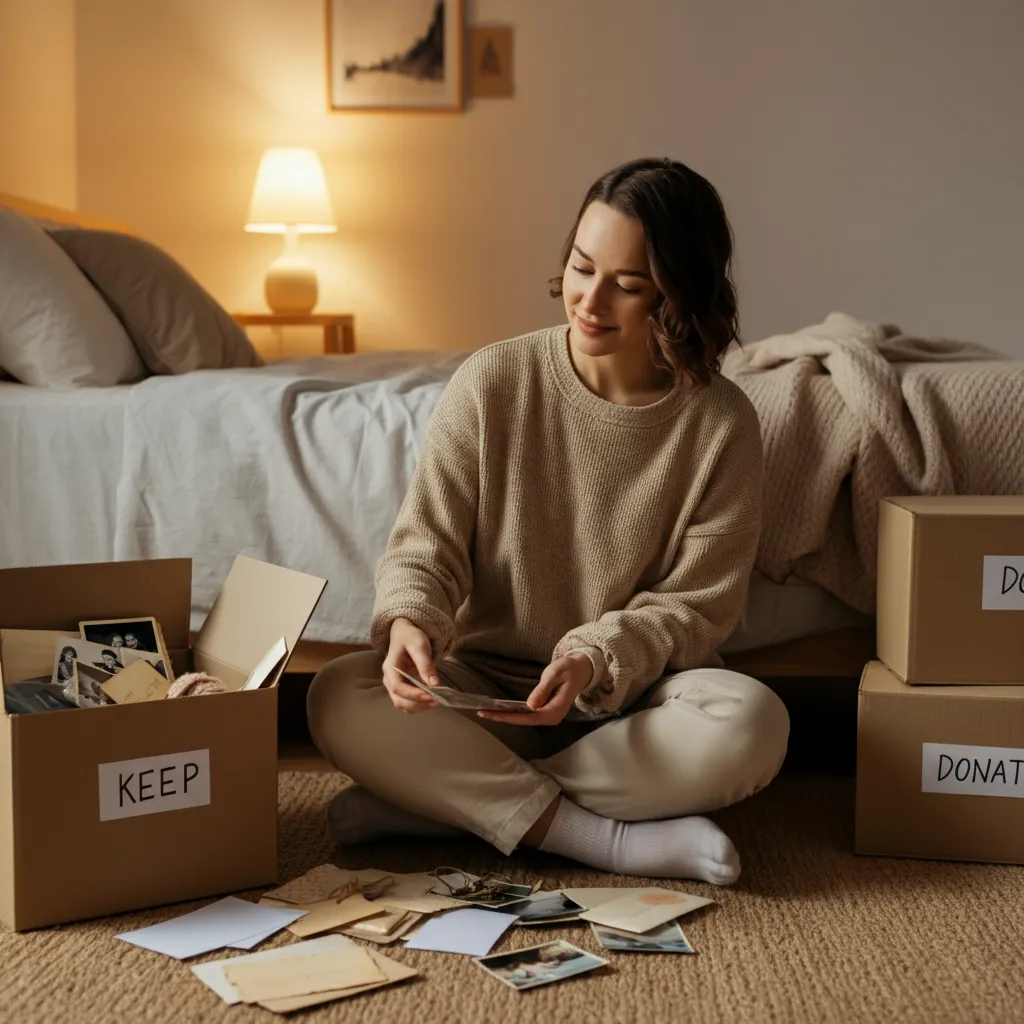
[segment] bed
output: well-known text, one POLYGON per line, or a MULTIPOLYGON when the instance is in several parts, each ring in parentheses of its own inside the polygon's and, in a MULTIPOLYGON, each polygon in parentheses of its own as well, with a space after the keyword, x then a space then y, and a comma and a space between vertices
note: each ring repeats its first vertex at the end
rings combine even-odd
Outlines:
MULTIPOLYGON (((237 552, 328 577, 329 584, 289 670, 310 673, 331 657, 368 644, 374 570, 409 482, 429 416, 448 379, 468 353, 419 351, 326 356, 247 367, 148 377, 134 384, 55 391, 12 382, 0 382, 0 471, 7 482, 0 534, 0 566, 186 556, 193 558, 192 628, 200 626, 237 552)), ((773 536, 766 539, 764 564, 754 573, 741 623, 721 651, 726 664, 760 677, 855 677, 874 652, 872 607, 863 600, 863 580, 847 595, 828 574, 838 564, 828 549, 859 552, 861 569, 869 562, 856 518, 840 507, 857 474, 834 467, 837 481, 821 481, 819 469, 772 462, 792 490, 794 473, 832 492, 825 533, 792 550, 773 536)), ((43 222, 111 227, 101 221, 0 196, 0 204, 22 209, 43 222)), ((1017 394, 1024 395, 1023 364, 1010 364, 1017 394)), ((1017 488, 1016 477, 997 484, 1017 488)))

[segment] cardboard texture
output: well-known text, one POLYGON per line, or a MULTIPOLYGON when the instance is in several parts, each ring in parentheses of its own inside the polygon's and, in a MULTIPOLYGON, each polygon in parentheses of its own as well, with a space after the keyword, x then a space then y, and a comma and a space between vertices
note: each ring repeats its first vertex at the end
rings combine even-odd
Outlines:
POLYGON ((856 853, 1018 864, 1024 863, 1024 686, 912 686, 904 682, 879 661, 870 662, 864 670, 859 691, 855 843, 856 853))
POLYGON ((883 499, 879 511, 877 630, 877 656, 902 679, 913 684, 1024 684, 1024 497, 927 496, 883 499))
POLYGON ((3 666, 5 679, 12 683, 34 678, 52 675, 57 640, 65 634, 61 630, 34 630, 0 629, 0 662, 3 666))
MULTIPOLYGON (((275 643, 283 636, 289 652, 293 651, 325 586, 324 580, 271 565, 243 556, 238 556, 197 638, 193 654, 196 669, 219 677, 232 689, 239 689, 275 643)), ((264 685, 275 686, 287 664, 285 658, 264 685)))
MULTIPOLYGON (((277 874, 277 694, 271 688, 244 692, 0 717, 0 918, 17 931, 272 884, 277 874), (69 865, 68 850, 88 851, 88 864, 113 866, 84 874, 69 865)), ((125 618, 143 613, 157 616, 177 671, 187 671, 192 564, 186 559, 0 569, 0 627, 17 630, 42 629, 76 633, 80 620, 125 618)), ((214 638, 245 634, 248 624, 236 618, 264 596, 256 589, 270 579, 285 581, 266 603, 283 614, 276 624, 264 608, 256 617, 257 648, 249 672, 278 636, 302 633, 325 583, 283 570, 252 573, 249 600, 223 608, 214 638)), ((242 643, 227 647, 244 670, 242 643)))

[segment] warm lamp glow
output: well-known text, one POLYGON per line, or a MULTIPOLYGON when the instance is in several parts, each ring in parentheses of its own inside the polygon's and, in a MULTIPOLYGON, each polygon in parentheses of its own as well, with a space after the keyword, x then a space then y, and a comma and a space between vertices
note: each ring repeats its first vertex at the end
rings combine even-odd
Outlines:
POLYGON ((324 233, 337 231, 323 167, 319 155, 313 148, 273 147, 266 150, 261 158, 252 195, 246 231, 262 233, 284 233, 293 225, 298 233, 324 233))
POLYGON ((252 195, 246 231, 260 233, 277 233, 285 235, 284 253, 269 267, 265 281, 265 296, 271 310, 277 313, 306 314, 312 312, 317 300, 318 288, 315 270, 297 255, 299 233, 329 233, 337 230, 323 167, 317 152, 311 148, 273 147, 266 150, 261 158, 252 195))

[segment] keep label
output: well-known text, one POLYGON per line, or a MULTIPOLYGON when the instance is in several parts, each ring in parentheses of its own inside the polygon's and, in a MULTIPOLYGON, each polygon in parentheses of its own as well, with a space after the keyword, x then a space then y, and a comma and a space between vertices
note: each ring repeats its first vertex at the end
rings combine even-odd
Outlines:
POLYGON ((211 804, 209 748, 198 750, 99 764, 98 768, 100 821, 104 821, 183 809, 211 804))

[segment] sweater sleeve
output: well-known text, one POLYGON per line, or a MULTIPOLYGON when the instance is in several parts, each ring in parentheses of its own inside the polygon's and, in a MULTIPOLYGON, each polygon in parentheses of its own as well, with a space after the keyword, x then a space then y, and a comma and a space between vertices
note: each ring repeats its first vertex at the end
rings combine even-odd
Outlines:
POLYGON ((370 642, 384 656, 389 648, 391 626, 397 617, 408 618, 430 637, 434 658, 439 661, 448 653, 455 639, 455 616, 472 587, 472 555, 478 507, 480 416, 467 375, 461 366, 445 389, 431 417, 412 478, 385 551, 375 572, 375 595, 370 642))
POLYGON ((677 557, 669 572, 653 586, 634 595, 622 610, 608 611, 595 621, 573 629, 556 644, 553 659, 574 648, 593 645, 604 653, 606 671, 577 698, 576 709, 590 716, 604 716, 624 710, 664 674, 706 665, 715 650, 731 634, 742 612, 759 541, 762 476, 761 442, 755 419, 753 435, 749 430, 732 439, 715 462, 694 513, 684 530, 677 557))

